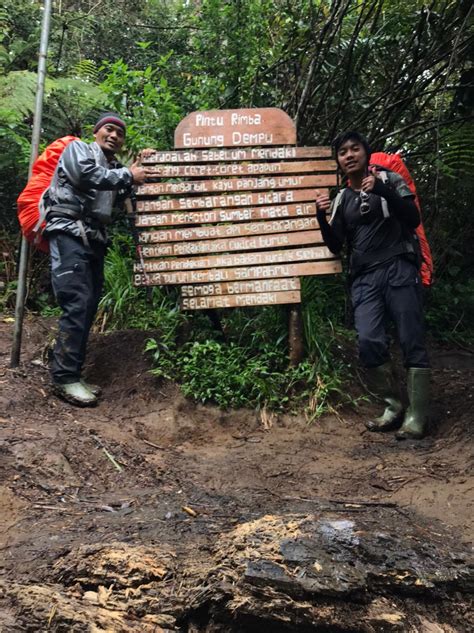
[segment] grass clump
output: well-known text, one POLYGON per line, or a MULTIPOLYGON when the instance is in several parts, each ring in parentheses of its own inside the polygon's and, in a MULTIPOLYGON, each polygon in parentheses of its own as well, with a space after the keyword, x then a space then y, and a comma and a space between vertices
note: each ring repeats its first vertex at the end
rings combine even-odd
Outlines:
POLYGON ((154 374, 179 380, 182 390, 185 395, 203 403, 214 403, 224 408, 253 407, 267 406, 272 409, 281 409, 289 400, 285 367, 288 361, 282 351, 276 348, 269 348, 258 350, 242 346, 232 341, 228 343, 210 339, 203 341, 188 342, 181 347, 172 351, 172 357, 163 358, 163 348, 154 338, 148 342, 147 350, 153 352, 154 374))
POLYGON ((158 329, 161 333, 161 338, 166 339, 173 336, 183 317, 178 308, 177 301, 177 293, 164 288, 155 287, 151 288, 135 287, 133 283, 133 264, 135 260, 135 248, 131 236, 116 233, 113 237, 111 245, 107 252, 104 269, 104 288, 96 318, 96 327, 101 331, 123 329, 139 329, 143 330, 158 329))
POLYGON ((225 335, 202 324, 203 314, 190 317, 191 340, 164 345, 158 338, 149 339, 146 349, 151 355, 154 367, 151 373, 179 381, 184 395, 203 403, 214 403, 224 408, 250 407, 278 411, 292 411, 303 408, 309 421, 334 407, 334 400, 341 402, 349 400, 343 386, 350 370, 338 352, 338 342, 342 334, 330 321, 322 319, 321 315, 308 306, 303 309, 307 355, 305 361, 295 367, 289 367, 287 341, 287 316, 285 308, 277 307, 229 311, 222 316, 222 324, 225 335), (200 328, 192 327, 194 319, 201 322, 200 328))

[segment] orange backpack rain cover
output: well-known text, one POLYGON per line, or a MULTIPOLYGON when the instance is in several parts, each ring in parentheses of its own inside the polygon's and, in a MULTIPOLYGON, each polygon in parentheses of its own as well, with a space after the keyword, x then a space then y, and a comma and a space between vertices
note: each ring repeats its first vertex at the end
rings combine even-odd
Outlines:
POLYGON ((41 232, 44 227, 44 223, 36 233, 34 230, 39 220, 39 205, 42 195, 49 186, 60 157, 67 145, 74 140, 79 140, 77 137, 70 135, 58 139, 48 145, 42 154, 35 161, 32 168, 32 175, 27 184, 21 193, 17 200, 18 217, 22 232, 25 237, 29 242, 33 242, 38 249, 44 252, 49 252, 49 247, 48 241, 41 236, 41 232))
MULTIPOLYGON (((415 198, 415 203, 421 215, 421 207, 414 182, 404 162, 399 154, 390 154, 382 152, 376 152, 371 155, 370 160, 371 165, 386 168, 399 174, 404 179, 415 198)), ((415 230, 418 237, 421 250, 422 260, 420 273, 423 286, 430 287, 433 281, 433 263, 431 251, 426 236, 422 222, 415 230)))

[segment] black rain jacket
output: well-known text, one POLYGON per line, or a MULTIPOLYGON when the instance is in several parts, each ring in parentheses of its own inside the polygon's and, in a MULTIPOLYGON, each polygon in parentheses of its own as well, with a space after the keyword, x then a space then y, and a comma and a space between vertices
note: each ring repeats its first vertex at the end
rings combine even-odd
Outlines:
POLYGON ((90 144, 78 140, 70 143, 61 155, 50 185, 45 195, 44 203, 47 208, 45 236, 54 232, 64 232, 77 237, 83 237, 83 230, 88 239, 106 243, 106 235, 105 226, 111 222, 113 208, 120 205, 120 199, 130 193, 133 180, 130 170, 114 160, 111 164, 96 141, 90 144))

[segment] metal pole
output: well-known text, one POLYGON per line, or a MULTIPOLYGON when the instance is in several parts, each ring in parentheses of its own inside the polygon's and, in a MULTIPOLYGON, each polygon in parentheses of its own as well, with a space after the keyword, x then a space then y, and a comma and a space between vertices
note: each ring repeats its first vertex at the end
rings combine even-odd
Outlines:
MULTIPOLYGON (((37 78, 37 87, 31 149, 28 178, 32 176, 32 166, 37 157, 41 133, 42 113, 45 81, 46 75, 46 64, 49 36, 52 0, 45 0, 41 34, 37 78)), ((29 245, 26 239, 22 236, 16 299, 14 332, 10 366, 13 368, 18 367, 20 359, 22 331, 26 290, 26 283, 29 254, 29 245)))

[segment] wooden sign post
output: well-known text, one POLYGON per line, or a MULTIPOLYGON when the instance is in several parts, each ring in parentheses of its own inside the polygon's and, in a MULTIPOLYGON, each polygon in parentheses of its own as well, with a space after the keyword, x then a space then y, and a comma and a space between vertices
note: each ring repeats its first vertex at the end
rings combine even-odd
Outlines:
MULTIPOLYGON (((185 310, 224 308, 301 303, 300 276, 341 272, 341 263, 323 244, 316 217, 315 190, 325 191, 336 184, 336 167, 328 147, 296 147, 296 131, 294 123, 286 113, 276 108, 219 110, 190 113, 177 127, 175 133, 175 151, 159 151, 143 159, 143 164, 153 165, 154 181, 138 187, 137 220, 144 264, 135 264, 134 285, 181 285, 181 308, 185 310)), ((291 312, 290 321, 290 360, 299 362, 301 342, 298 309, 291 312)))

